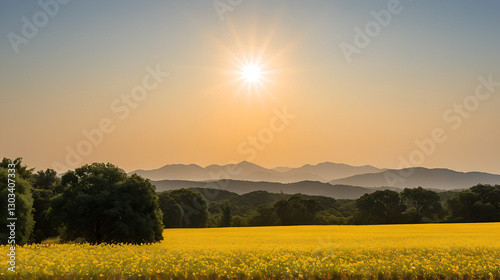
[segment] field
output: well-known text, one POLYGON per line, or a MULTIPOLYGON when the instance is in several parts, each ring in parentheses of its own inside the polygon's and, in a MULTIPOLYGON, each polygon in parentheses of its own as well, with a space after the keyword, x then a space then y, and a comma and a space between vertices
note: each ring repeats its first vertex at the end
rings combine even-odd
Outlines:
MULTIPOLYGON (((484 224, 439 224, 417 225, 265 227, 257 228, 184 229, 165 230, 164 235, 165 239, 162 243, 150 245, 105 245, 93 246, 86 244, 29 245, 17 248, 17 275, 7 271, 6 261, 2 261, 1 279, 226 279, 420 279, 500 279, 500 223, 484 224)), ((1 246, 1 255, 6 259, 7 247, 1 246)))

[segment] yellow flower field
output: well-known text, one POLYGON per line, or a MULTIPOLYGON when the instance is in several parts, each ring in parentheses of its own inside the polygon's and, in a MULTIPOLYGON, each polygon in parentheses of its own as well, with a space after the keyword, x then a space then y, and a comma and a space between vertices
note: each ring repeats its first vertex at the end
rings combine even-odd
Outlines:
MULTIPOLYGON (((165 229, 163 242, 150 245, 105 245, 93 246, 86 244, 29 245, 17 248, 16 274, 7 270, 6 261, 2 261, 1 279, 226 279, 428 279, 500 279, 500 223, 478 224, 379 225, 375 226, 311 226, 203 229, 165 229)), ((1 246, 2 255, 6 260, 7 246, 1 246)))

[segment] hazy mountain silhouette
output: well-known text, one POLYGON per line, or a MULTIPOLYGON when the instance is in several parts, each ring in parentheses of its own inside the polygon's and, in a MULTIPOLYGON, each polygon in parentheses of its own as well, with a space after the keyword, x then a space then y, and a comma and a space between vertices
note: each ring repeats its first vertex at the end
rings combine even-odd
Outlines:
POLYGON ((306 181, 314 181, 327 182, 331 180, 337 179, 360 174, 380 172, 384 170, 371 166, 353 166, 342 164, 327 162, 314 165, 306 165, 296 168, 280 167, 272 169, 268 169, 246 161, 232 165, 210 165, 206 167, 202 167, 194 164, 187 165, 179 164, 167 165, 158 169, 152 170, 137 170, 129 173, 135 173, 151 180, 175 180, 202 181, 223 179, 227 179, 251 181, 261 181, 286 183, 306 181))
POLYGON ((447 169, 431 169, 418 167, 409 169, 395 170, 393 169, 377 173, 356 175, 340 179, 330 181, 331 184, 340 184, 353 185, 365 187, 376 187, 391 186, 402 189, 407 187, 412 188, 420 186, 424 188, 441 190, 462 189, 468 188, 480 183, 483 184, 500 184, 500 175, 478 172, 459 172, 447 169), (413 170, 410 176, 405 177, 404 175, 409 173, 413 170))
POLYGON ((335 185, 314 181, 305 181, 293 183, 257 182, 233 180, 222 180, 205 182, 170 180, 152 181, 156 188, 157 192, 183 188, 202 188, 219 189, 236 193, 241 195, 255 191, 266 191, 272 193, 282 193, 291 194, 300 193, 310 195, 317 195, 331 197, 338 199, 356 199, 366 193, 371 193, 378 189, 373 189, 353 186, 341 185, 335 185))
POLYGON ((290 176, 297 176, 301 174, 314 174, 324 179, 319 181, 327 182, 334 179, 338 179, 360 174, 375 173, 380 172, 386 169, 380 169, 369 165, 359 166, 353 166, 345 164, 335 163, 329 162, 325 162, 314 165, 307 164, 301 167, 297 168, 292 168, 288 171, 281 173, 290 176))

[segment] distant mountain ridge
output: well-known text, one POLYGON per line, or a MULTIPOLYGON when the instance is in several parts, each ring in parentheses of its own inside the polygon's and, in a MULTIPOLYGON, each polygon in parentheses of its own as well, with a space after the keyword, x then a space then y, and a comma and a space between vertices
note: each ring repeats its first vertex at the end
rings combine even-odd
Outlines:
POLYGON ((316 181, 306 181, 291 183, 261 182, 230 180, 222 180, 201 182, 197 181, 166 180, 152 182, 156 187, 156 191, 160 192, 184 188, 218 189, 235 193, 241 195, 256 191, 266 191, 272 193, 277 193, 294 194, 299 193, 309 195, 314 195, 330 197, 337 199, 356 199, 367 193, 373 193, 380 188, 367 188, 354 186, 340 185, 333 185, 328 183, 324 183, 316 181))
POLYGON ((149 179, 157 181, 162 180, 208 181, 209 180, 226 179, 250 181, 260 182, 260 181, 284 183, 288 183, 306 181, 313 181, 326 182, 355 175, 380 172, 386 170, 367 165, 363 166, 353 166, 345 164, 326 162, 314 165, 307 164, 301 167, 294 168, 284 167, 279 167, 271 169, 265 168, 246 161, 231 165, 211 165, 204 167, 194 164, 185 165, 179 164, 166 165, 160 168, 152 170, 138 170, 130 172, 130 174, 135 173, 149 179))
MULTIPOLYGON (((208 181, 224 180, 231 181, 236 185, 250 186, 250 182, 259 183, 254 185, 248 191, 265 190, 271 192, 280 192, 283 186, 277 187, 271 183, 285 184, 288 193, 299 192, 306 194, 331 196, 331 190, 324 189, 329 185, 322 185, 323 190, 316 189, 312 191, 292 187, 286 184, 295 183, 304 186, 304 182, 311 182, 306 186, 311 187, 315 183, 328 183, 332 185, 353 186, 369 188, 389 189, 393 188, 398 189, 421 187, 436 190, 452 190, 469 188, 477 184, 500 184, 500 175, 481 172, 460 172, 448 169, 438 168, 431 169, 420 167, 401 169, 381 169, 369 165, 357 166, 328 162, 321 163, 314 165, 307 164, 297 168, 283 167, 278 167, 270 169, 245 161, 236 164, 220 165, 215 164, 204 167, 194 164, 173 164, 152 170, 137 170, 129 173, 135 173, 156 182, 162 181, 177 182, 179 188, 186 187, 202 187, 208 181)), ((348 196, 352 197, 353 193, 348 192, 348 196)), ((237 189, 235 193, 241 193, 237 189)), ((172 185, 168 184, 170 190, 172 185)))
POLYGON ((478 184, 492 184, 490 185, 500 184, 500 175, 481 172, 461 172, 440 168, 432 169, 420 167, 397 170, 392 169, 377 173, 365 174, 360 174, 330 181, 331 184, 355 185, 369 188, 374 187, 379 187, 390 186, 398 188, 413 188, 421 186, 422 188, 441 190, 466 189, 478 184))

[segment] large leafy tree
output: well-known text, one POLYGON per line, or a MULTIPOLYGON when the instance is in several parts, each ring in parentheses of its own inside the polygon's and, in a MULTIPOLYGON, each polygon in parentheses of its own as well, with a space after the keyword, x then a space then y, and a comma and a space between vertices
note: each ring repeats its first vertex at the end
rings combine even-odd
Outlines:
POLYGON ((175 199, 170 196, 169 193, 166 192, 159 195, 160 208, 163 213, 163 223, 166 228, 178 228, 182 227, 183 219, 184 212, 182 208, 175 200, 175 199))
POLYGON ((33 169, 28 169, 28 167, 22 164, 22 158, 18 158, 13 161, 4 157, 0 164, 0 211, 1 215, 0 224, 0 238, 2 244, 7 244, 10 231, 7 226, 11 221, 7 220, 8 217, 17 218, 15 222, 15 243, 21 245, 25 244, 29 241, 34 227, 32 190, 31 177, 33 169), (9 198, 13 198, 15 194, 15 209, 11 217, 8 212, 9 204, 9 198), (14 183, 15 187, 12 192, 9 188, 9 178, 14 183))
POLYGON ((50 237, 54 237, 59 235, 57 228, 52 219, 48 215, 50 204, 50 200, 57 195, 61 188, 60 181, 61 181, 59 177, 57 177, 57 172, 51 169, 44 170, 46 171, 41 170, 33 175, 34 182, 33 185, 33 198, 34 200, 33 207, 35 211, 34 216, 35 222, 34 233, 33 231, 32 242, 39 243, 50 237))
POLYGON ((119 168, 111 164, 96 163, 78 168, 74 171, 70 171, 62 177, 63 192, 51 201, 51 212, 65 228, 63 238, 71 241, 77 238, 83 238, 88 242, 95 244, 104 243, 148 243, 162 240, 162 215, 154 186, 149 181, 135 174, 129 176, 119 168))
POLYGON ((420 223, 423 216, 428 216, 439 215, 442 211, 439 195, 435 192, 431 190, 427 190, 422 188, 423 187, 413 188, 414 189, 405 188, 401 195, 403 199, 407 204, 410 207, 414 208, 416 213, 416 221, 420 223))
POLYGON ((295 195, 286 200, 281 200, 275 203, 274 206, 276 213, 278 216, 282 225, 297 225, 316 224, 316 214, 323 208, 319 203, 314 200, 310 199, 304 199, 299 195, 295 195))
POLYGON ((227 201, 220 205, 220 212, 221 212, 219 220, 219 226, 222 227, 228 227, 231 225, 232 215, 232 208, 231 204, 227 201))
POLYGON ((190 189, 179 189, 179 190, 170 191, 169 195, 182 207, 183 213, 182 223, 182 227, 186 227, 199 228, 206 227, 209 219, 208 206, 207 202, 203 196, 197 191, 190 189))
POLYGON ((471 191, 476 194, 477 194, 482 203, 492 205, 496 210, 500 212, 500 185, 495 185, 495 186, 479 184, 471 188, 471 191))
POLYGON ((405 206, 401 202, 399 193, 389 190, 380 190, 373 193, 364 195, 356 201, 357 215, 357 219, 363 223, 396 223, 402 212, 406 210, 405 206))
POLYGON ((31 177, 33 173, 34 168, 28 168, 27 165, 23 165, 22 163, 22 159, 23 158, 19 157, 14 160, 9 159, 7 158, 3 158, 1 164, 0 162, 0 167, 4 168, 9 169, 11 164, 15 165, 16 174, 16 178, 22 178, 26 180, 31 180, 31 177))
POLYGON ((498 207, 500 196, 500 185, 493 186, 487 185, 477 185, 468 190, 465 190, 457 194, 446 202, 450 215, 449 220, 457 222, 491 222, 500 221, 500 211, 498 207))
POLYGON ((275 207, 260 205, 253 211, 248 219, 248 225, 253 226, 275 226, 280 224, 280 220, 275 211, 275 207))

